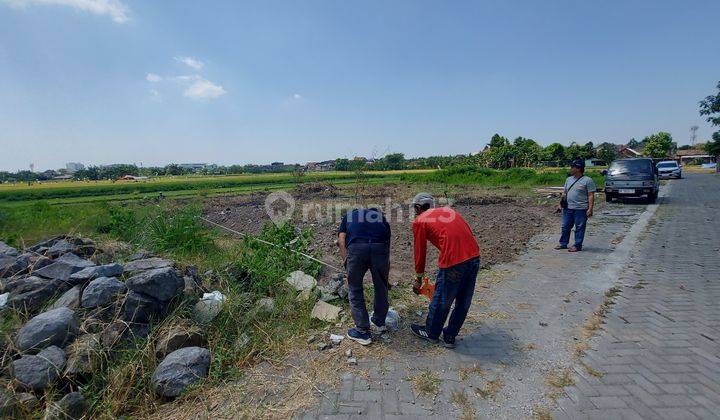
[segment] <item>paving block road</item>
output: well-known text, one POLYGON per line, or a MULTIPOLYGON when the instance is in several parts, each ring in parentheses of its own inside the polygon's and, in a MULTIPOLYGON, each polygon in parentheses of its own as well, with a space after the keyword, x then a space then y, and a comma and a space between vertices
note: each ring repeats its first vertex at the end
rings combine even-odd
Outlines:
POLYGON ((657 212, 641 242, 634 249, 629 262, 621 272, 620 282, 625 286, 608 310, 602 333, 591 341, 591 348, 581 360, 598 374, 590 375, 584 368, 576 368, 576 385, 565 390, 567 396, 558 400, 559 409, 554 412, 556 418, 616 418, 677 419, 720 418, 720 176, 707 174, 688 174, 687 178, 675 181, 670 195, 661 199, 657 212))
MULTIPOLYGON (((689 174, 685 179, 669 181, 657 206, 633 202, 604 205, 590 221, 583 253, 574 254, 553 250, 558 235, 540 235, 531 243, 527 252, 514 262, 481 271, 471 311, 456 350, 441 349, 430 344, 396 349, 393 357, 383 356, 383 342, 374 343, 378 352, 357 361, 362 373, 338 372, 339 387, 323 390, 319 405, 296 417, 311 419, 524 418, 711 418, 720 416, 720 242, 720 177, 709 174, 689 174), (605 307, 605 324, 596 314, 605 307)), ((395 346, 406 338, 407 330, 395 333, 395 346)))

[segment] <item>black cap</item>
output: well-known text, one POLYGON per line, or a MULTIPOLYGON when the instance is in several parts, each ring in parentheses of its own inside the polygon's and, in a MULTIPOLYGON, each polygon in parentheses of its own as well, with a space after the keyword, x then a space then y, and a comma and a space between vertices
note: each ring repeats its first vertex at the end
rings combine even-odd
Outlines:
POLYGON ((575 167, 584 170, 585 166, 585 161, 582 159, 576 159, 572 161, 571 166, 571 167, 575 167))

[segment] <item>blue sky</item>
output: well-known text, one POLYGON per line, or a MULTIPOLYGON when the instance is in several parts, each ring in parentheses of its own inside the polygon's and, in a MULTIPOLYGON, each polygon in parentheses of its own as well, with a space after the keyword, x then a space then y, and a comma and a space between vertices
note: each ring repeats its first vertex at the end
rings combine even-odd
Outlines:
POLYGON ((594 141, 622 142, 661 130, 669 131, 680 144, 689 141, 689 126, 699 124, 698 138, 709 138, 712 129, 698 114, 697 101, 712 93, 720 77, 720 38, 717 31, 720 2, 713 0, 503 1, 341 0, 279 1, 0 0, 0 170, 26 169, 32 161, 38 169, 56 168, 72 160, 87 164, 130 163, 160 166, 171 162, 264 163, 272 161, 299 162, 399 152, 411 156, 478 152, 494 133, 535 138, 542 144, 594 141))

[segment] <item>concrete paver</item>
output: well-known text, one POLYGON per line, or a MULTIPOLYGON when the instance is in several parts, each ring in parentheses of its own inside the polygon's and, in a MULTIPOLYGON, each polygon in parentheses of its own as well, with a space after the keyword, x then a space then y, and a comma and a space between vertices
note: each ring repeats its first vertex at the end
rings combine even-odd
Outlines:
POLYGON ((456 350, 408 352, 403 360, 360 360, 360 366, 367 366, 368 375, 358 376, 340 372, 340 388, 328 392, 321 404, 300 418, 526 418, 551 410, 555 418, 704 418, 720 412, 720 306, 720 262, 719 180, 711 175, 691 175, 675 184, 657 205, 609 204, 590 221, 584 251, 577 254, 554 251, 557 235, 543 235, 533 240, 527 253, 514 262, 481 271, 474 303, 456 350), (607 310, 605 323, 581 359, 573 352, 585 342, 582 329, 605 300, 605 292, 618 282, 623 286, 607 310), (420 395, 409 378, 420 373, 424 366, 440 380, 437 395, 420 395), (477 365, 483 373, 461 371, 477 365), (500 388, 493 395, 492 384, 500 388))

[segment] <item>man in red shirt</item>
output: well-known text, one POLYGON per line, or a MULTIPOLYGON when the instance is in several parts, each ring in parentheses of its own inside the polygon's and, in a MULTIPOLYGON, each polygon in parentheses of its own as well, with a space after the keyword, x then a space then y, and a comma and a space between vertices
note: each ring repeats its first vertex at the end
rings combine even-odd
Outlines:
POLYGON ((430 303, 425 326, 415 324, 411 325, 411 330, 416 336, 434 343, 438 343, 441 331, 444 347, 454 348, 457 335, 465 320, 471 304, 480 263, 480 250, 469 226, 459 213, 448 207, 434 208, 434 198, 426 193, 420 193, 414 197, 412 202, 416 215, 413 223, 416 281, 412 289, 417 293, 425 274, 427 240, 440 250, 434 294, 430 303), (455 305, 446 328, 442 329, 454 301, 455 305))

